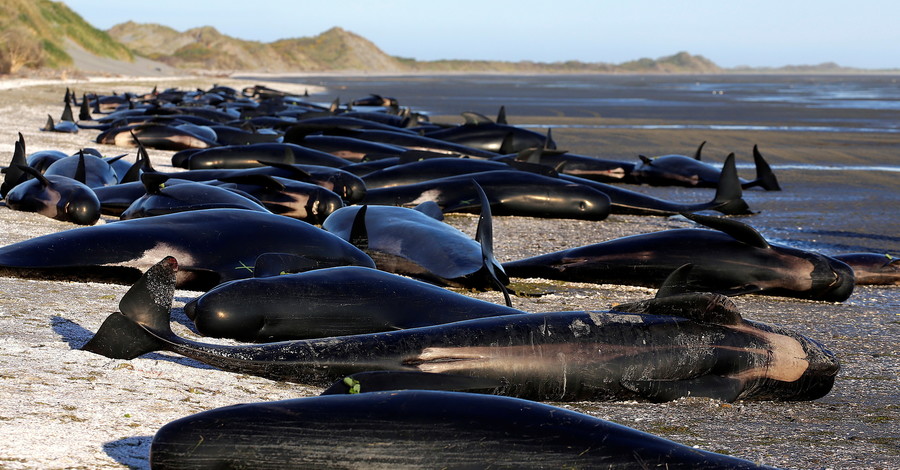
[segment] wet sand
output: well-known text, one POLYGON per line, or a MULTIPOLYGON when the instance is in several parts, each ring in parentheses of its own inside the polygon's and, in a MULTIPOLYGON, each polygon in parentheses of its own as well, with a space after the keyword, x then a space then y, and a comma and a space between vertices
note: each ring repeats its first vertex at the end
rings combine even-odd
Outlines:
MULTIPOLYGON (((0 442, 0 468, 146 468, 150 438, 161 425, 188 414, 236 403, 317 395, 319 389, 222 372, 177 356, 155 353, 130 361, 112 360, 77 350, 115 307, 128 286, 0 278, 0 442)), ((832 393, 818 401, 797 403, 743 402, 728 404, 706 399, 684 399, 665 404, 579 402, 562 405, 687 444, 785 468, 896 468, 900 463, 897 435, 900 356, 900 288, 859 287, 848 301, 838 304, 759 296, 734 298, 745 318, 788 326, 826 344, 841 360, 842 368, 832 393)), ((751 208, 761 213, 741 219, 756 226, 769 238, 830 252, 866 250, 896 252, 900 247, 896 213, 900 197, 897 173, 776 171, 785 191, 778 193, 749 190, 745 194, 751 208)), ((559 128, 553 134, 560 146, 579 153, 631 160, 638 154, 690 153, 701 140, 709 140, 705 152, 713 162, 733 150, 748 161, 754 142, 773 165, 792 163, 900 163, 900 136, 850 133, 559 128)), ((613 216, 602 222, 499 217, 494 222, 495 251, 502 261, 627 235, 690 225, 679 218, 613 216)), ((29 152, 54 148, 69 152, 92 145, 112 156, 129 150, 91 144, 96 130, 70 135, 39 132, 47 113, 58 117, 64 86, 46 85, 0 91, 0 166, 10 161, 17 130, 25 134, 29 152)), ((617 286, 516 280, 516 287, 545 295, 513 298, 514 306, 531 311, 606 309, 612 304, 652 296, 653 290, 617 286)), ((0 245, 73 227, 35 214, 16 213, 0 206, 0 245)), ((647 121, 624 118, 549 116, 511 115, 511 123, 576 124, 642 123, 647 121)), ((703 200, 713 197, 710 190, 639 187, 642 192, 678 200, 703 200)), ((152 81, 128 85, 77 86, 78 91, 147 91, 152 81)), ((447 221, 472 235, 477 221, 474 216, 450 216, 447 221)), ((168 171, 171 152, 150 151, 156 167, 168 171)), ((194 338, 180 309, 174 311, 177 332, 194 338)), ((366 95, 370 91, 338 90, 320 96, 327 103, 338 93, 347 98, 366 95)), ((209 87, 211 80, 166 82, 164 86, 209 87)), ((177 291, 176 308, 199 293, 177 291)), ((501 303, 499 293, 467 293, 501 303)), ((447 121, 459 122, 459 118, 446 113, 447 121)))

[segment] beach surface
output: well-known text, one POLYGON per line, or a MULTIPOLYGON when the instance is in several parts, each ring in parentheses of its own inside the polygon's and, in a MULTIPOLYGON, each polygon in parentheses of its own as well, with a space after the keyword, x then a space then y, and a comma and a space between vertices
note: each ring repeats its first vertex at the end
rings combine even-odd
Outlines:
MULTIPOLYGON (((175 355, 156 353, 128 361, 110 359, 78 350, 116 307, 128 285, 58 282, 0 277, 0 468, 147 468, 150 439, 159 427, 181 417, 220 406, 318 395, 318 388, 223 372, 175 355)), ((693 446, 783 468, 884 469, 900 467, 898 432, 900 381, 900 287, 858 287, 847 302, 831 303, 752 295, 734 298, 745 318, 789 327, 824 343, 843 364, 832 393, 813 402, 723 402, 694 398, 659 404, 631 402, 553 403, 693 446)), ((563 112, 558 115, 514 115, 509 122, 549 125, 559 146, 578 153, 632 161, 637 154, 691 153, 700 141, 709 140, 704 154, 717 161, 733 150, 746 162, 755 143, 772 165, 900 164, 900 135, 887 133, 611 128, 595 126, 657 122, 633 117, 570 116, 563 112)), ((897 172, 776 170, 784 192, 745 191, 745 198, 757 214, 740 219, 757 227, 770 240, 833 254, 854 251, 897 252, 900 247, 900 228, 897 221, 900 193, 897 172)), ((28 153, 53 148, 69 153, 91 146, 110 156, 132 151, 93 143, 97 131, 83 130, 75 135, 40 132, 48 114, 58 118, 66 85, 78 92, 148 91, 153 87, 209 88, 214 83, 239 87, 258 83, 250 80, 157 78, 147 80, 0 85, 0 167, 8 164, 18 132, 24 134, 28 153)), ((680 217, 612 216, 601 222, 503 217, 494 219, 494 246, 498 259, 505 261, 629 235, 692 225, 680 217)), ((528 311, 604 310, 615 304, 654 296, 653 289, 533 280, 514 280, 514 289, 533 293, 513 298, 514 307, 528 311)), ((0 207, 0 246, 73 227, 69 224, 0 207)), ((682 201, 701 201, 713 198, 709 189, 630 187, 655 196, 682 201)), ((177 334, 197 339, 180 307, 200 293, 177 290, 173 319, 177 334)), ((338 94, 349 99, 369 93, 321 88, 275 83, 278 88, 308 89, 318 101, 329 102, 338 94)), ((448 215, 447 222, 474 236, 477 218, 472 215, 448 215)), ((172 171, 169 152, 149 150, 156 169, 172 171)), ((463 292, 501 304, 503 298, 496 292, 463 292)), ((461 123, 460 117, 447 113, 433 119, 461 123)))

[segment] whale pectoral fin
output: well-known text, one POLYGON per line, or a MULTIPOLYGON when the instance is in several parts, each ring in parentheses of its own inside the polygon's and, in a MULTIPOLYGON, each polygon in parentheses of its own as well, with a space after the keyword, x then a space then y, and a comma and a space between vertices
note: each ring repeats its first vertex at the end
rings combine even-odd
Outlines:
POLYGON ((720 231, 729 235, 740 242, 758 248, 765 249, 771 247, 763 236, 755 229, 751 226, 737 221, 720 217, 706 216, 698 214, 685 213, 681 213, 681 215, 697 223, 716 230, 720 231))
POLYGON ((622 304, 615 306, 610 310, 616 312, 638 314, 675 316, 709 324, 734 325, 740 324, 743 320, 735 304, 726 296, 713 293, 689 293, 622 304))
POLYGON ((499 381, 485 378, 446 374, 411 371, 371 371, 353 374, 337 381, 327 388, 321 395, 349 394, 396 390, 432 390, 470 392, 479 391, 487 391, 498 388, 504 385, 499 381))
POLYGON ((668 381, 628 381, 620 383, 623 387, 636 393, 642 398, 655 402, 665 402, 685 397, 700 397, 716 399, 728 402, 733 402, 739 397, 743 390, 743 381, 734 378, 711 375, 706 375, 695 379, 668 381))

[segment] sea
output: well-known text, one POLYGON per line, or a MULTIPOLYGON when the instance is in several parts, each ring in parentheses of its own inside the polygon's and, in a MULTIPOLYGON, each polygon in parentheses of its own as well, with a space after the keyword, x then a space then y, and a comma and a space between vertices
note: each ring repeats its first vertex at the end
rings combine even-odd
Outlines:
MULTIPOLYGON (((868 161, 850 163, 838 160, 775 163, 772 167, 784 187, 784 192, 745 191, 744 197, 757 214, 743 220, 761 232, 769 241, 832 255, 855 252, 874 252, 900 256, 900 75, 875 74, 845 75, 541 75, 455 74, 394 76, 375 75, 264 77, 268 80, 324 86, 328 92, 310 97, 327 105, 337 98, 344 102, 374 94, 398 98, 401 105, 429 115, 452 116, 468 110, 494 117, 501 105, 521 116, 528 116, 529 122, 510 119, 518 125, 539 130, 550 126, 540 118, 591 118, 565 125, 587 129, 708 130, 711 136, 720 131, 747 131, 808 133, 810 138, 847 133, 877 140, 883 151, 868 161)), ((882 289, 868 299, 900 319, 900 287, 882 289)), ((676 200, 692 197, 686 188, 628 187, 654 196, 676 200)), ((235 77, 250 80, 263 77, 235 77)))

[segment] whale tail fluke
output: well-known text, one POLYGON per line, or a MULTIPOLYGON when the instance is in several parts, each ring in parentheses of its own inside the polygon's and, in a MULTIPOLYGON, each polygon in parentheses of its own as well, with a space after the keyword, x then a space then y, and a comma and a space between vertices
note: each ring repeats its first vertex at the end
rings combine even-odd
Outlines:
POLYGON ((726 159, 720 176, 715 196, 713 202, 716 206, 713 209, 725 215, 744 215, 751 214, 748 204, 742 197, 742 187, 737 173, 734 153, 730 153, 726 159))
POLYGON ((107 317, 92 339, 80 349, 115 359, 132 359, 148 353, 162 349, 163 343, 137 323, 131 320, 118 311, 107 317))
POLYGON ((754 145, 753 150, 753 154, 756 170, 756 179, 754 183, 759 186, 768 191, 780 191, 781 189, 777 179, 774 173, 769 165, 758 150, 758 146, 754 145))
POLYGON ((167 257, 146 271, 123 297, 119 304, 120 312, 113 313, 105 320, 92 339, 80 349, 116 359, 131 359, 150 352, 165 349, 166 342, 161 338, 174 335, 169 325, 171 305, 174 297, 177 263, 173 257, 167 257))

